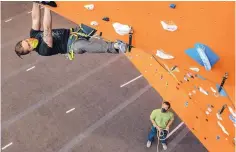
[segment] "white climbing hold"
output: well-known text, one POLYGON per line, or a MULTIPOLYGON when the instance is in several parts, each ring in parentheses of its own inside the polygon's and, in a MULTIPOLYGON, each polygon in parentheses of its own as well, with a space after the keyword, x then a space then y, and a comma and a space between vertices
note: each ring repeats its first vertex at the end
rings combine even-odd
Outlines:
POLYGON ((229 136, 229 134, 221 123, 219 121, 217 122, 218 124, 221 128, 223 132, 229 136))
POLYGON ((207 110, 206 113, 208 116, 210 114, 207 110))
POLYGON ((99 24, 95 21, 92 21, 90 24, 93 26, 97 26, 99 24))
POLYGON ((193 67, 189 69, 193 71, 195 72, 199 72, 201 70, 198 68, 193 67))
POLYGON ((94 8, 94 4, 90 4, 88 5, 84 5, 85 8, 89 10, 93 10, 94 8))
POLYGON ((228 106, 228 108, 231 114, 235 117, 236 117, 236 114, 230 106, 228 106))
POLYGON ((124 35, 129 34, 131 30, 131 26, 120 24, 122 23, 115 22, 117 23, 113 23, 113 27, 115 30, 117 34, 118 32, 118 34, 123 36, 124 35))
POLYGON ((187 77, 185 76, 184 75, 184 80, 188 82, 189 81, 187 77))
POLYGON ((199 91, 206 95, 208 95, 208 92, 203 89, 204 88, 199 87, 199 91))
POLYGON ((191 91, 195 94, 196 94, 196 91, 195 90, 191 91))
POLYGON ((209 107, 207 110, 210 112, 212 112, 212 109, 209 107))
POLYGON ((166 22, 162 21, 161 20, 161 24, 163 28, 164 29, 168 31, 172 31, 172 32, 177 30, 177 26, 174 24, 167 24, 166 22))
POLYGON ((216 91, 212 86, 211 88, 212 92, 216 93, 216 91))
POLYGON ((166 53, 162 50, 157 50, 156 55, 157 56, 162 59, 172 59, 175 58, 171 55, 166 53))
POLYGON ((198 54, 200 57, 203 63, 206 70, 209 71, 211 70, 211 65, 209 60, 205 52, 205 47, 202 45, 197 45, 196 49, 198 53, 198 54))
POLYGON ((216 114, 216 115, 218 119, 222 121, 223 120, 219 113, 216 114))

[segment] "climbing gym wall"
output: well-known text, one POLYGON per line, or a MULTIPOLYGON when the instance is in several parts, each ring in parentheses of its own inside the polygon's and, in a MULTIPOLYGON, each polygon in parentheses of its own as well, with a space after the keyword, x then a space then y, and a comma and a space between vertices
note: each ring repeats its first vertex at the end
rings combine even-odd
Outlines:
POLYGON ((98 30, 105 39, 112 40, 119 39, 129 43, 129 36, 132 37, 131 45, 134 46, 130 52, 126 53, 127 57, 164 99, 171 102, 173 109, 210 152, 234 152, 235 141, 234 137, 236 124, 235 101, 235 83, 234 79, 235 75, 235 36, 235 18, 234 14, 235 6, 235 2, 174 2, 175 6, 170 2, 67 2, 57 1, 58 8, 50 8, 57 13, 78 24, 82 23, 90 26, 98 30), (133 30, 133 34, 128 33, 133 30))

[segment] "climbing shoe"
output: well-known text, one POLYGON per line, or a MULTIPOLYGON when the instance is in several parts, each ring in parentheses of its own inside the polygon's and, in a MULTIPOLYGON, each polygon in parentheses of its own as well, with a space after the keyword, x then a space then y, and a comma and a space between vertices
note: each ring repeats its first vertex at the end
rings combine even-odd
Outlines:
POLYGON ((167 150, 167 146, 164 142, 163 144, 162 142, 163 150, 167 150))
POLYGON ((120 54, 122 51, 122 53, 126 53, 127 51, 127 44, 122 41, 118 40, 117 41, 114 45, 115 48, 119 50, 120 54))
POLYGON ((146 143, 147 148, 150 148, 152 143, 151 141, 147 141, 147 145, 146 143))

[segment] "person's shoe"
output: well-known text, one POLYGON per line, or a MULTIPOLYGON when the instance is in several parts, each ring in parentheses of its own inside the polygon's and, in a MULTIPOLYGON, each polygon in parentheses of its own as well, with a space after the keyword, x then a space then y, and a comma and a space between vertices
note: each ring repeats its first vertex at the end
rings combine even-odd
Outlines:
POLYGON ((118 39, 114 46, 115 48, 119 50, 119 52, 126 53, 127 49, 127 44, 119 40, 118 39))
POLYGON ((162 145, 164 150, 167 150, 167 145, 163 143, 162 145))
POLYGON ((57 6, 56 2, 52 1, 38 1, 38 3, 40 3, 44 5, 48 5, 52 7, 57 7, 57 6))
POLYGON ((151 141, 147 141, 147 145, 146 143, 147 148, 150 148, 152 143, 151 141))

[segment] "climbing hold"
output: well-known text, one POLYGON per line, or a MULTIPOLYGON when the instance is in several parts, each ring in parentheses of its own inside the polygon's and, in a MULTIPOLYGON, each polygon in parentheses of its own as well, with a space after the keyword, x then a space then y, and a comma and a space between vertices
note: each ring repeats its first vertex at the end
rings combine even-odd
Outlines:
POLYGON ((236 123, 236 117, 235 117, 231 114, 230 113, 229 118, 235 125, 236 123))
POLYGON ((156 55, 157 56, 162 59, 173 59, 174 57, 173 56, 166 53, 162 50, 157 50, 156 55))
POLYGON ((203 80, 205 80, 207 79, 202 76, 198 74, 196 74, 195 77, 197 77, 203 80))
POLYGON ((196 45, 196 49, 198 53, 198 54, 200 57, 203 63, 206 70, 209 71, 211 70, 211 65, 209 60, 205 51, 205 47, 203 45, 199 44, 196 45))
POLYGON ((167 24, 166 22, 162 21, 161 20, 161 24, 164 30, 171 31, 172 32, 177 30, 177 26, 174 24, 167 24))
POLYGON ((109 17, 105 17, 101 20, 107 21, 110 21, 109 17))
POLYGON ((218 112, 216 115, 219 120, 223 120, 220 114, 218 112))
POLYGON ((184 75, 184 80, 188 82, 189 82, 188 78, 185 76, 184 75))
POLYGON ((162 81, 163 77, 163 76, 162 73, 160 78, 162 81))
POLYGON ((180 72, 178 67, 176 65, 170 69, 172 72, 180 72))
POLYGON ((194 80, 194 76, 189 72, 188 71, 187 75, 189 78, 193 78, 194 80))
POLYGON ((208 95, 208 92, 206 91, 201 87, 198 88, 200 92, 206 95, 208 95))
POLYGON ((212 112, 212 109, 210 108, 206 109, 210 112, 212 112))
POLYGON ((228 108, 231 114, 235 117, 236 117, 236 114, 230 106, 228 106, 228 108))
POLYGON ((196 94, 196 91, 195 90, 191 91, 195 94, 196 94))
MULTIPOLYGON (((227 95, 227 93, 225 89, 223 87, 219 93, 221 97, 222 96, 226 97, 227 95)), ((216 84, 217 91, 218 90, 220 89, 220 85, 216 84)))
POLYGON ((217 120, 218 125, 219 125, 223 132, 229 136, 229 134, 222 124, 218 121, 217 120))
POLYGON ((175 9, 176 5, 177 4, 170 4, 170 8, 171 8, 175 9))
POLYGON ((84 7, 88 10, 93 10, 94 9, 94 5, 92 4, 88 4, 90 5, 84 5, 84 7))
POLYGON ((211 87, 212 92, 216 93, 216 90, 213 90, 215 89, 211 87))
POLYGON ((194 48, 187 49, 185 52, 186 54, 202 66, 204 66, 207 71, 211 70, 211 67, 218 62, 219 58, 209 47, 203 44, 197 43, 196 43, 194 47, 194 48))
POLYGON ((193 67, 189 69, 195 72, 199 72, 200 70, 201 69, 197 68, 196 68, 193 67))
POLYGON ((228 79, 228 73, 226 72, 223 77, 221 84, 218 90, 218 92, 221 92, 222 89, 226 80, 228 79))
POLYGON ((184 105, 187 107, 188 105, 188 101, 186 101, 184 105))
POLYGON ((206 113, 208 116, 210 114, 207 110, 206 113))
POLYGON ((99 25, 98 24, 96 21, 92 21, 90 24, 90 25, 95 26, 99 25))
POLYGON ((115 23, 113 23, 113 27, 115 30, 117 34, 118 32, 118 34, 123 36, 124 35, 129 34, 131 30, 131 26, 121 24, 117 22, 115 23))

